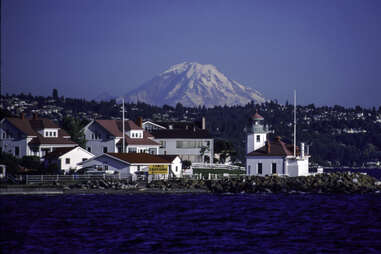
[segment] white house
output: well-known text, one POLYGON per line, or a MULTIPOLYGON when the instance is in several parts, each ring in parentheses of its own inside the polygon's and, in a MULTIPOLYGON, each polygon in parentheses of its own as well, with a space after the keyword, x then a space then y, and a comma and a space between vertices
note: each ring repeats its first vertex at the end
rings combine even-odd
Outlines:
POLYGON ((178 155, 183 161, 188 160, 194 163, 202 163, 204 162, 213 163, 214 153, 214 140, 207 130, 205 128, 205 118, 202 119, 201 129, 193 123, 181 122, 165 122, 155 123, 147 121, 142 124, 143 128, 151 133, 154 138, 154 140, 160 144, 159 150, 159 154, 166 155, 178 155))
POLYGON ((182 175, 182 164, 180 158, 177 156, 171 156, 155 155, 143 153, 106 153, 94 157, 81 163, 82 167, 87 168, 98 169, 103 171, 108 170, 117 171, 123 179, 133 175, 143 174, 164 176, 168 177, 168 175, 179 177, 183 176, 182 175))
POLYGON ((25 118, 23 112, 19 118, 8 117, 1 120, 0 125, 0 147, 2 152, 10 153, 16 157, 21 158, 24 156, 34 156, 43 157, 48 153, 53 151, 58 148, 71 147, 79 146, 71 140, 69 135, 51 120, 43 118, 39 118, 37 114, 33 114, 33 119, 25 118))
POLYGON ((247 136, 247 148, 246 165, 247 175, 262 175, 262 176, 275 174, 279 175, 296 176, 304 176, 309 175, 309 155, 306 155, 304 151, 304 143, 301 144, 301 152, 297 146, 296 149, 296 156, 293 155, 294 146, 285 144, 279 136, 274 140, 268 140, 267 137, 268 130, 264 127, 263 122, 264 118, 257 113, 252 117, 253 121, 253 125, 247 136))
POLYGON ((125 140, 125 153, 143 153, 158 154, 159 144, 153 140, 153 136, 142 128, 138 126, 131 120, 125 120, 125 133, 123 134, 122 120, 94 120, 84 127, 84 132, 86 140, 86 146, 88 151, 96 155, 110 152, 115 153, 122 152, 123 140, 123 135, 125 140))
POLYGON ((54 164, 58 165, 58 169, 64 171, 65 174, 71 170, 75 171, 83 167, 80 163, 94 157, 94 155, 86 150, 78 146, 77 147, 71 148, 58 148, 54 151, 50 153, 47 154, 44 159, 44 163, 46 166, 54 164))

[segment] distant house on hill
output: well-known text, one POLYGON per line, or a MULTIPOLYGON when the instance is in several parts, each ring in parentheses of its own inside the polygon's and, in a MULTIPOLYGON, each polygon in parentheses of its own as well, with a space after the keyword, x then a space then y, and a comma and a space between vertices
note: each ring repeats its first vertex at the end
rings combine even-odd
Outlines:
POLYGON ((122 120, 94 120, 84 127, 84 132, 86 140, 86 147, 88 151, 96 155, 99 155, 105 153, 119 153, 123 152, 123 136, 125 140, 125 153, 143 153, 158 154, 159 144, 153 140, 153 136, 142 128, 138 126, 131 120, 125 120, 125 133, 123 134, 123 124, 122 120))
POLYGON ((285 144, 279 136, 274 140, 268 140, 267 137, 268 130, 261 122, 265 119, 257 113, 252 118, 253 124, 247 138, 247 146, 246 165, 247 175, 271 175, 275 174, 279 175, 296 176, 304 176, 309 175, 309 155, 306 155, 304 151, 304 143, 301 144, 301 152, 297 146, 296 149, 296 156, 293 155, 294 146, 285 144))
POLYGON ((200 126, 194 123, 180 122, 155 122, 147 121, 142 124, 143 128, 151 133, 154 138, 154 140, 160 144, 159 154, 174 155, 179 155, 182 160, 188 160, 194 163, 206 162, 213 163, 214 153, 214 140, 205 127, 205 118, 203 118, 200 126))
POLYGON ((33 114, 33 118, 29 119, 24 117, 24 114, 21 114, 20 118, 5 117, 0 123, 0 147, 2 152, 10 153, 16 157, 21 158, 24 156, 34 156, 43 157, 48 153, 53 151, 58 148, 65 148, 79 146, 71 140, 69 134, 52 121, 44 118, 39 118, 37 114, 33 114))
POLYGON ((95 156, 94 155, 81 147, 77 146, 78 147, 58 148, 52 152, 47 154, 44 158, 44 162, 45 166, 57 165, 58 169, 64 171, 65 174, 72 170, 77 170, 83 167, 79 163, 83 162, 95 156))

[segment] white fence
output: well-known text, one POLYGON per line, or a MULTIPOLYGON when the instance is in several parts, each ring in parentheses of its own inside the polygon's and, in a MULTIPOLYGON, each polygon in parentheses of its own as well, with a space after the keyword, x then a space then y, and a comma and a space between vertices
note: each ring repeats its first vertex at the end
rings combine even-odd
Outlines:
POLYGON ((84 174, 86 175, 27 175, 25 176, 25 180, 26 184, 46 183, 61 182, 83 181, 93 180, 110 179, 121 179, 119 175, 109 175, 105 174, 99 175, 88 175, 84 174))

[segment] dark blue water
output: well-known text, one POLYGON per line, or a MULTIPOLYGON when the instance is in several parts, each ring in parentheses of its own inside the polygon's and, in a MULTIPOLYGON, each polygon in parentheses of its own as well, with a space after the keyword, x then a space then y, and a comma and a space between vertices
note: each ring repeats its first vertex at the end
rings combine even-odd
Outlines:
POLYGON ((225 253, 381 253, 381 195, 281 195, 275 194, 261 195, 157 194, 135 194, 133 195, 68 195, 46 196, 0 196, 1 232, 1 253, 225 253))

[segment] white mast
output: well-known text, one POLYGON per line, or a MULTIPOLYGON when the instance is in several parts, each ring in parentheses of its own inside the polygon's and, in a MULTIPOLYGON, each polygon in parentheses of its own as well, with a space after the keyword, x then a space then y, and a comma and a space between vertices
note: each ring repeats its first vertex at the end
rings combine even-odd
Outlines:
POLYGON ((122 130, 123 134, 122 139, 123 137, 123 142, 122 153, 125 153, 125 121, 124 116, 125 118, 124 98, 122 98, 122 104, 123 102, 122 109, 122 130))
POLYGON ((296 90, 294 90, 294 156, 296 159, 296 90))

